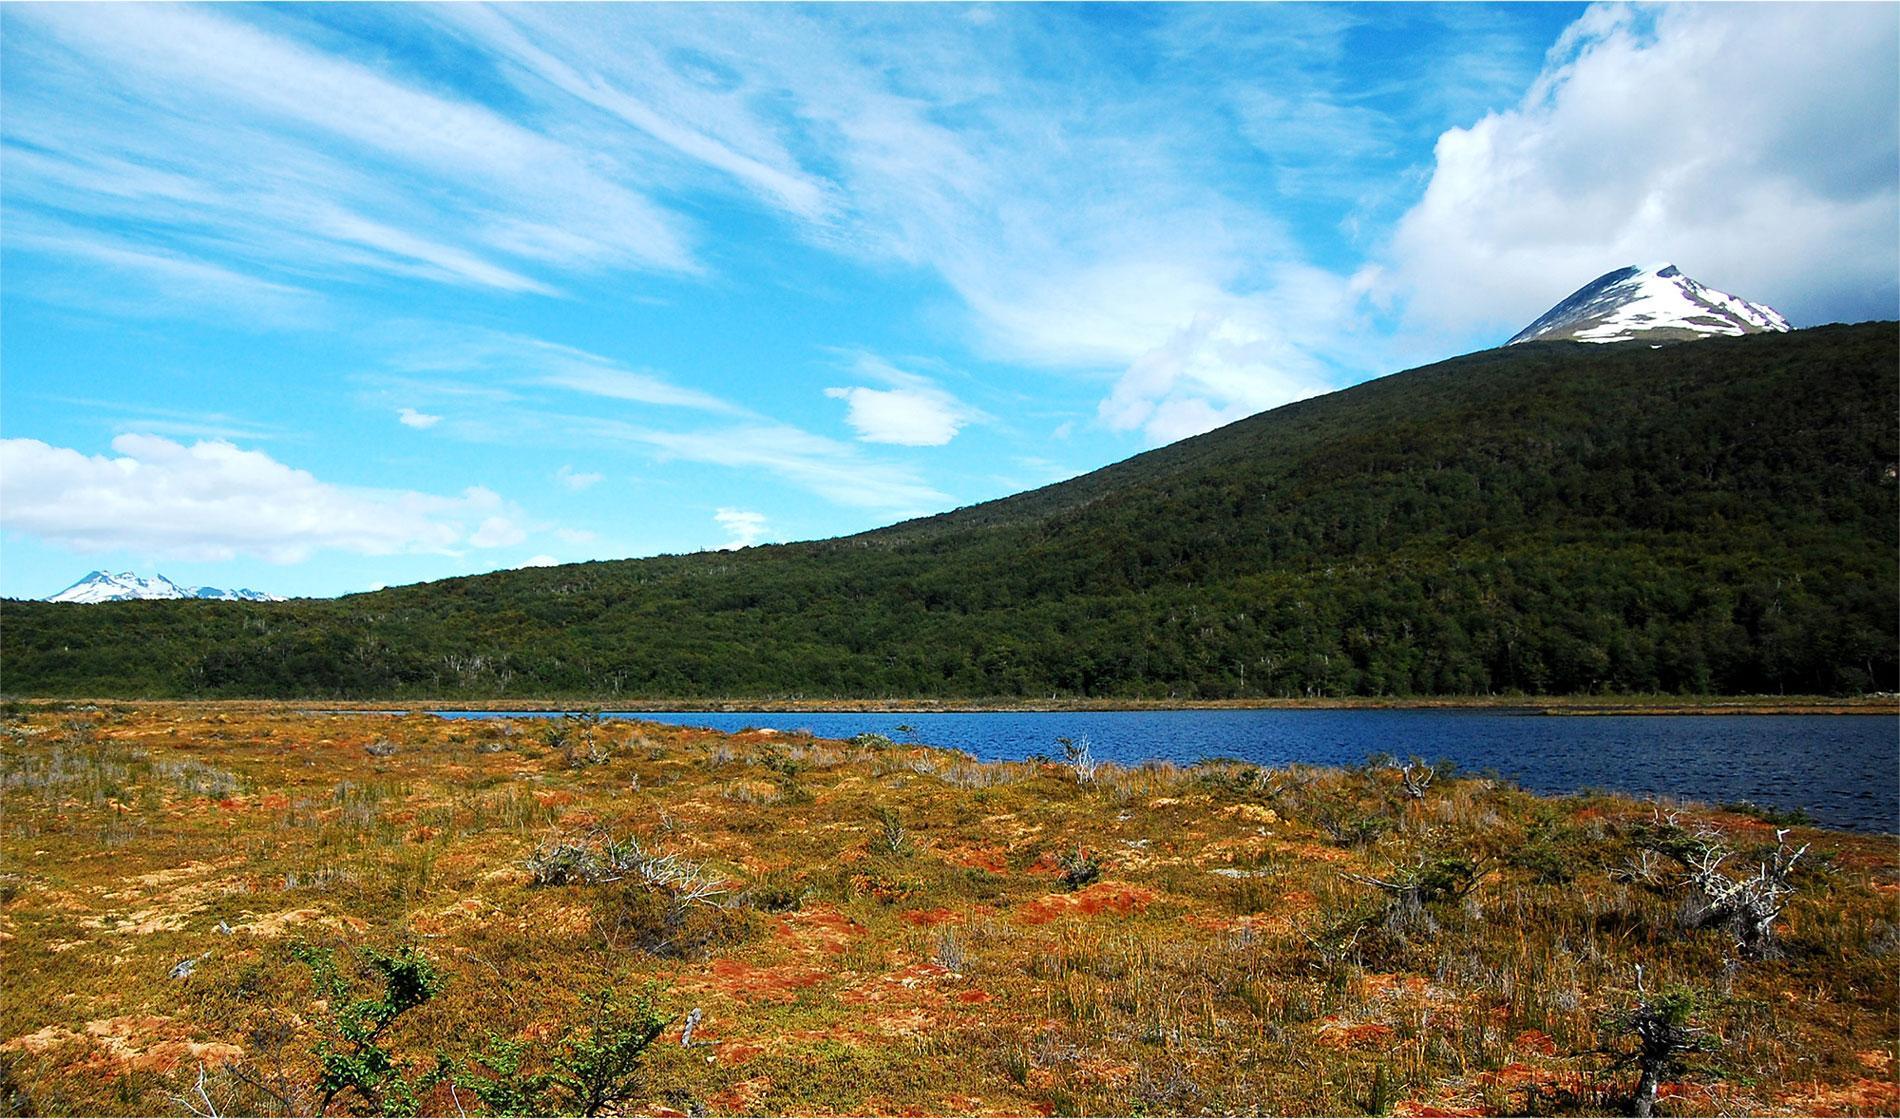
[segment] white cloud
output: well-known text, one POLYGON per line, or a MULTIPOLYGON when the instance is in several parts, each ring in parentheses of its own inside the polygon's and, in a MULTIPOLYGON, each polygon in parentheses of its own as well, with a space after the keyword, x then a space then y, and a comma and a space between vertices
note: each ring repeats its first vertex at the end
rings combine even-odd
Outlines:
POLYGON ((522 562, 519 566, 523 568, 548 567, 559 565, 560 561, 556 557, 545 554, 538 554, 522 562))
MULTIPOLYGON (((528 436, 571 452, 577 440, 610 446, 634 443, 670 458, 755 471, 773 482, 791 483, 842 505, 917 513, 939 511, 951 500, 907 468, 869 459, 857 448, 763 416, 710 394, 676 385, 660 372, 631 370, 601 355, 533 338, 490 331, 460 331, 427 324, 410 324, 402 333, 427 337, 427 343, 390 362, 403 374, 430 374, 442 380, 403 379, 393 383, 411 395, 439 384, 443 392, 458 392, 457 434, 465 438, 518 444, 528 436), (497 377, 522 387, 560 388, 594 398, 671 406, 685 413, 704 413, 729 420, 720 426, 665 430, 646 422, 634 423, 591 401, 571 402, 568 408, 527 406, 520 395, 471 392, 465 382, 448 382, 442 375, 497 377)), ((930 389, 930 382, 863 356, 854 367, 866 376, 930 389)), ((601 475, 562 465, 554 479, 578 492, 602 480, 601 475)), ((981 412, 956 404, 960 424, 982 418, 981 412)))
MULTIPOLYGON (((696 271, 682 221, 650 200, 641 164, 524 124, 438 86, 432 89, 281 33, 300 21, 258 19, 233 10, 124 6, 8 13, 8 222, 35 211, 80 215, 93 223, 132 226, 164 248, 120 255, 119 265, 146 270, 188 257, 232 275, 308 278, 315 273, 357 284, 376 274, 512 292, 556 292, 554 273, 626 270, 696 271)), ((68 249, 102 260, 102 249, 75 244, 68 249)), ((234 283, 211 272, 195 282, 234 283)))
MULTIPOLYGON (((762 415, 714 395, 676 384, 661 372, 631 369, 610 357, 528 336, 412 322, 399 331, 414 347, 389 362, 398 373, 433 377, 393 382, 411 395, 439 382, 445 392, 458 392, 457 434, 465 438, 519 444, 525 437, 559 445, 565 454, 582 444, 614 446, 639 445, 663 460, 678 459, 755 472, 768 482, 793 484, 842 505, 912 514, 942 510, 952 499, 921 480, 911 468, 871 460, 859 448, 762 415), (471 392, 467 380, 479 377, 498 379, 523 389, 518 394, 471 392), (639 411, 640 423, 622 417, 632 410, 600 406, 597 400, 616 400, 678 409, 662 413, 639 411), (552 387, 593 398, 534 408, 523 398, 553 398, 552 387), (687 421, 695 412, 718 419, 714 426, 666 429, 649 420, 687 421)), ((957 426, 986 418, 919 376, 901 371, 870 355, 858 355, 852 368, 861 375, 930 395, 926 403, 954 413, 957 426)), ((597 484, 603 476, 564 464, 553 477, 576 492, 597 484)))
POLYGON ((622 122, 629 124, 685 157, 726 174, 775 205, 809 221, 825 217, 837 205, 829 182, 801 170, 781 145, 733 112, 746 95, 742 80, 732 72, 708 72, 707 61, 667 55, 647 35, 633 34, 617 18, 583 8, 566 10, 555 20, 531 9, 469 6, 447 6, 436 13, 542 81, 622 122), (627 80, 623 75, 656 69, 691 78, 657 98, 649 86, 639 94, 629 90, 646 84, 627 80))
POLYGON ((1319 270, 1288 269, 1271 290, 1249 299, 1212 299, 1183 326, 1130 363, 1098 410, 1099 419, 1113 431, 1140 430, 1148 443, 1161 444, 1199 434, 1263 410, 1329 391, 1327 370, 1312 354, 1317 331, 1349 332, 1356 298, 1349 282, 1319 270), (1281 324, 1297 324, 1297 331, 1281 324))
POLYGON ((324 549, 378 555, 405 553, 459 554, 462 549, 505 545, 522 539, 512 507, 492 491, 473 486, 454 498, 412 491, 348 487, 322 482, 310 473, 218 439, 187 445, 150 434, 122 434, 112 441, 115 457, 91 455, 29 439, 0 439, 0 526, 82 551, 125 550, 184 559, 225 560, 244 554, 279 563, 299 562, 324 549))
POLYGON ((541 375, 540 383, 590 395, 636 403, 693 408, 701 410, 732 413, 744 410, 708 394, 674 385, 655 374, 616 368, 609 364, 590 365, 577 361, 567 361, 541 375))
POLYGON ((952 503, 948 496, 925 483, 909 468, 866 460, 854 447, 786 425, 763 423, 685 432, 651 430, 617 422, 571 418, 571 429, 605 439, 639 443, 655 449, 661 457, 764 472, 773 479, 799 486, 840 505, 885 510, 907 515, 938 511, 952 503))
MULTIPOLYGON (((24 284, 15 279, 14 285, 45 301, 84 308, 118 317, 139 318, 186 313, 212 313, 234 326, 248 328, 304 326, 317 321, 323 298, 295 284, 271 281, 151 245, 69 227, 63 223, 18 211, 7 214, 5 248, 7 254, 30 254, 51 263, 24 284), (233 308, 242 308, 243 315, 232 316, 233 308)), ((16 149, 8 146, 5 157, 9 165, 8 192, 22 176, 12 169, 20 159, 16 149)))
MULTIPOLYGON (((841 254, 923 268, 939 275, 962 303, 970 342, 986 356, 1100 377, 1128 368, 1207 316, 1237 316, 1232 331, 1264 330, 1289 349, 1338 353, 1337 326, 1361 300, 1337 281, 1320 286, 1338 302, 1309 325, 1297 318, 1314 300, 1268 297, 1274 271, 1301 257, 1284 221, 1210 170, 1220 159, 1206 141, 1232 131, 1227 106, 1208 103, 1204 90, 1112 83, 1094 52, 1080 51, 1050 73, 1022 69, 1019 50, 1038 49, 1052 28, 1040 18, 1021 14, 984 29, 963 20, 888 16, 876 10, 778 11, 763 19, 743 9, 700 8, 678 18, 648 19, 621 8, 573 10, 519 7, 501 14, 451 8, 444 17, 523 68, 514 77, 525 94, 553 105, 571 96, 666 141, 676 152, 742 183, 798 223, 807 238, 841 254)), ((904 445, 939 445, 962 424, 953 401, 911 384, 836 386, 860 439, 904 445)), ((1198 364, 1208 372, 1192 399, 1220 414, 1289 398, 1280 372, 1263 388, 1257 364, 1218 374, 1209 350, 1198 364)), ((1310 147, 1352 131, 1384 128, 1372 113, 1341 112, 1301 140, 1310 147)), ((1182 44, 1183 58, 1205 55, 1236 29, 1230 20, 1182 44)), ((1239 53, 1222 80, 1257 72, 1258 58, 1239 53)), ((1155 401, 1153 411, 1172 414, 1196 407, 1155 401)), ((1383 131, 1359 147, 1386 143, 1383 131)))
POLYGON ((861 386, 827 388, 824 395, 847 402, 846 422, 856 431, 861 441, 912 446, 941 446, 951 441, 963 426, 984 416, 923 376, 905 372, 869 355, 861 355, 857 364, 858 370, 892 385, 888 390, 861 386))
POLYGON ((723 507, 716 511, 714 519, 729 536, 728 542, 722 546, 722 550, 735 550, 752 546, 762 541, 768 531, 765 517, 762 513, 723 507))
POLYGON ((858 386, 826 388, 825 396, 847 401, 846 422, 855 430, 862 441, 913 446, 938 446, 948 443, 967 421, 957 409, 954 399, 938 391, 906 388, 880 389, 858 386))
POLYGON ((512 519, 502 516, 491 516, 483 519, 477 529, 468 538, 469 545, 476 548, 488 548, 501 547, 519 543, 526 538, 526 534, 512 519))
POLYGON ((585 490, 603 480, 604 475, 596 472, 576 472, 571 465, 564 464, 557 471, 555 475, 556 480, 569 489, 577 492, 585 490))
POLYGON ((427 429, 441 422, 442 416, 424 413, 412 408, 404 407, 399 409, 398 414, 399 422, 407 426, 418 429, 427 429))
POLYGON ((558 388, 599 398, 732 415, 747 415, 747 410, 713 394, 675 384, 657 371, 633 369, 607 356, 521 334, 420 323, 406 325, 405 336, 423 335, 426 340, 398 358, 393 365, 406 372, 488 374, 524 387, 558 388))
POLYGON ((160 408, 89 396, 46 395, 42 400, 84 410, 88 414, 114 414, 111 424, 115 433, 146 433, 255 442, 298 438, 286 429, 223 412, 160 408))
POLYGON ((1617 267, 1668 259, 1703 282, 1776 307, 1801 325, 1831 314, 1892 317, 1900 293, 1900 80, 1893 61, 1900 13, 1893 5, 1671 5, 1655 7, 1592 6, 1552 49, 1543 73, 1517 106, 1440 136, 1430 184, 1393 237, 1394 283, 1416 323, 1487 327, 1507 335, 1586 281, 1617 267))

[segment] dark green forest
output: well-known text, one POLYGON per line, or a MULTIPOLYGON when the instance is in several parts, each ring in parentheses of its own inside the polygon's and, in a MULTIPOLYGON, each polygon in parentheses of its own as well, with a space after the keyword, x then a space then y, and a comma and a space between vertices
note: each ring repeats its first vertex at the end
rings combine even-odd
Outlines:
POLYGON ((510 571, 324 600, 266 604, 189 601, 72 605, 0 602, 0 688, 14 696, 762 698, 1066 696, 1160 698, 1612 693, 1845 694, 1896 690, 1900 327, 1878 322, 1672 345, 1540 343, 1470 354, 1271 411, 1052 487, 847 538, 744 550, 510 571))

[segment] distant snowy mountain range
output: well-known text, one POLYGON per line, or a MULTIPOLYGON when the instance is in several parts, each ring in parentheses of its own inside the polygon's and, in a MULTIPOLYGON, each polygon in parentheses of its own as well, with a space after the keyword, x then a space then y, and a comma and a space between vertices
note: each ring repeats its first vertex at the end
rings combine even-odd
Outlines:
POLYGON ((1604 343, 1639 339, 1656 343, 1791 330, 1788 320, 1775 310, 1708 287, 1684 275, 1671 263, 1647 268, 1628 267, 1608 273, 1567 297, 1507 343, 1565 340, 1604 343))
POLYGON ((94 570, 77 583, 44 600, 50 602, 89 603, 141 600, 196 599, 231 601, 282 601, 282 597, 244 588, 228 590, 205 586, 182 586, 160 574, 148 580, 131 571, 114 574, 94 570))

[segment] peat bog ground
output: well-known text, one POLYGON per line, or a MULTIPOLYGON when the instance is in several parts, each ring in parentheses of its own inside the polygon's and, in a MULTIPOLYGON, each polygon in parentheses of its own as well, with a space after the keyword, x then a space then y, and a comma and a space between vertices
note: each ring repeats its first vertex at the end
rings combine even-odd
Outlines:
POLYGON ((1384 759, 1346 770, 1096 765, 1087 760, 991 763, 866 735, 850 742, 583 719, 479 722, 202 704, 11 705, 0 732, 0 939, 8 971, 0 1018, 0 1110, 46 1114, 402 1112, 470 1115, 518 1106, 633 1114, 1619 1113, 1652 1084, 1658 1114, 1895 1113, 1900 854, 1894 838, 1785 825, 1759 815, 1600 796, 1537 797, 1503 784, 1384 759))

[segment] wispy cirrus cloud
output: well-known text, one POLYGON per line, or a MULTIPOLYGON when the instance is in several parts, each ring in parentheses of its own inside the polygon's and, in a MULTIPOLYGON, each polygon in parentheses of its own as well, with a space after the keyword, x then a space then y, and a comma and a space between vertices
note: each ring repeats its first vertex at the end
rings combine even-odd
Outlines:
POLYGON ((47 402, 81 409, 102 419, 115 434, 142 433, 235 441, 256 442, 300 439, 305 437, 281 426, 218 410, 199 411, 154 407, 150 405, 95 397, 79 397, 50 394, 39 398, 47 402))
MULTIPOLYGON (((612 10, 577 8, 549 20, 529 9, 462 5, 434 9, 433 16, 510 63, 518 81, 568 95, 619 126, 629 126, 685 159, 722 174, 795 217, 819 222, 833 215, 839 204, 833 183, 804 169, 769 129, 758 126, 742 73, 721 66, 705 55, 667 51, 657 38, 635 32, 612 10), (641 72, 673 74, 682 80, 663 86, 626 79, 641 72)), ((655 22, 671 22, 667 13, 652 12, 655 22)))
MULTIPOLYGON (((984 25, 945 14, 900 18, 872 10, 777 9, 769 19, 741 9, 698 9, 688 13, 596 9, 574 20, 564 11, 524 7, 496 13, 453 8, 443 16, 471 41, 510 60, 518 89, 550 106, 570 98, 649 135, 670 134, 675 152, 732 181, 790 219, 808 240, 843 255, 920 267, 942 278, 964 307, 969 342, 990 357, 1113 380, 1211 315, 1231 333, 1267 323, 1277 352, 1298 352, 1297 369, 1268 368, 1261 358, 1200 380, 1199 415, 1285 401, 1336 353, 1326 332, 1350 318, 1359 295, 1342 276, 1321 288, 1343 301, 1316 321, 1300 318, 1315 302, 1310 294, 1281 291, 1270 274, 1301 251, 1284 220, 1211 170, 1205 123, 1228 112, 1189 82, 1129 87, 1109 56, 1081 50, 1042 70, 1023 65, 1052 36, 1063 37, 1069 15, 1026 8, 984 25), (691 135, 657 128, 657 114, 691 135), (886 63, 900 53, 908 60, 900 71, 886 63)), ((872 430, 895 430, 878 418, 904 404, 888 389, 840 388, 872 430)), ((1326 131, 1374 128, 1375 109, 1342 110, 1326 131)), ((942 437, 942 424, 911 437, 942 437)))
POLYGON ((851 508, 880 510, 906 516, 938 511, 950 505, 953 499, 929 484, 910 466, 868 459, 852 446, 787 425, 764 421, 691 430, 662 430, 609 420, 567 417, 563 423, 576 435, 649 448, 663 461, 678 460, 751 472, 798 486, 837 504, 851 508))
MULTIPOLYGON (((111 6, 90 8, 18 8, 7 11, 9 109, 4 128, 9 214, 59 211, 101 224, 136 224, 158 259, 185 258, 273 285, 313 276, 356 282, 374 274, 510 292, 553 293, 564 274, 612 268, 682 272, 696 269, 683 223, 653 201, 625 168, 445 89, 432 88, 313 45, 291 34, 296 22, 232 10, 170 6, 111 6)), ((36 247, 102 256, 102 250, 71 240, 36 247)), ((127 257, 118 262, 136 268, 151 262, 127 257)))
MULTIPOLYGON (((435 324, 408 324, 400 333, 421 341, 387 359, 403 392, 425 395, 433 383, 460 402, 452 432, 483 441, 633 448, 661 461, 682 461, 719 466, 751 474, 757 483, 790 484, 849 508, 919 513, 936 511, 952 501, 910 466, 872 458, 856 447, 765 415, 712 393, 686 387, 662 372, 634 367, 606 355, 526 336, 435 324)), ((858 367, 901 380, 920 393, 930 382, 872 359, 858 367)), ((959 425, 980 414, 936 389, 931 405, 955 409, 959 425)), ((556 476, 576 490, 599 479, 597 474, 568 473, 565 466, 556 476)))
POLYGON ((445 392, 465 396, 476 394, 493 396, 499 385, 507 400, 516 400, 533 389, 557 389, 622 402, 725 414, 745 414, 746 409, 712 393, 685 386, 659 372, 634 367, 611 357, 517 333, 433 324, 410 323, 399 332, 410 340, 387 364, 401 374, 432 374, 445 392))
MULTIPOLYGON (((1171 11, 1108 38, 1084 14, 1026 7, 985 19, 954 11, 804 8, 454 7, 416 9, 403 33, 451 40, 493 78, 482 96, 417 80, 389 61, 331 50, 304 20, 191 9, 140 9, 121 19, 33 12, 24 47, 43 80, 27 85, 32 133, 23 137, 25 198, 77 197, 103 216, 156 215, 166 236, 231 268, 416 278, 513 294, 552 293, 574 275, 611 268, 690 271, 701 266, 691 244, 708 234, 653 199, 707 193, 749 198, 807 241, 845 259, 918 269, 939 279, 961 304, 966 342, 984 356, 1111 385, 1102 415, 1153 440, 1297 396, 1369 363, 1355 331, 1364 294, 1345 269, 1313 262, 1282 198, 1264 199, 1245 170, 1316 183, 1330 205, 1357 205, 1352 177, 1333 169, 1389 153, 1403 127, 1385 103, 1353 102, 1340 87, 1343 43, 1363 16, 1341 10, 1171 11), (1130 388, 1149 384, 1188 337, 1232 339, 1201 351, 1151 404, 1164 421, 1127 423, 1130 388), (1149 81, 1130 82, 1119 49, 1168 60, 1149 81), (1294 288, 1281 277, 1324 273, 1322 283, 1294 288), (119 126, 133 114, 146 118, 143 135, 119 126)), ((956 432, 955 413, 912 389, 839 386, 863 438, 935 446, 956 432)), ((630 402, 715 410, 714 395, 649 374, 546 351, 547 383, 630 402)))
MULTIPOLYGON (((52 265, 30 281, 33 294, 46 301, 128 319, 225 314, 238 307, 244 311, 236 324, 271 328, 308 325, 318 319, 326 299, 319 293, 294 283, 275 281, 159 246, 99 231, 80 229, 54 219, 16 212, 8 214, 0 257, 34 256, 52 265)), ((0 186, 11 202, 12 152, 6 152, 10 173, 0 186)))

